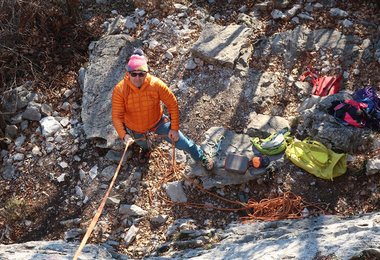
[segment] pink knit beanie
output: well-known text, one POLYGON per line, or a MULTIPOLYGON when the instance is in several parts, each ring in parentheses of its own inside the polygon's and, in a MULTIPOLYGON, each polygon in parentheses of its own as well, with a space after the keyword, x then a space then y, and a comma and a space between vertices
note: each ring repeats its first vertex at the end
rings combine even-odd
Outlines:
POLYGON ((133 54, 130 58, 128 64, 128 68, 127 68, 129 72, 134 71, 143 71, 148 72, 148 68, 147 61, 145 57, 137 54, 133 54))

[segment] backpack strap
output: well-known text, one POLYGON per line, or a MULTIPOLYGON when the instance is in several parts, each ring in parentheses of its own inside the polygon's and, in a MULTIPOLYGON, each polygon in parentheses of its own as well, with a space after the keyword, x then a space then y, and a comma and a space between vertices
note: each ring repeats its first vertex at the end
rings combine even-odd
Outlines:
MULTIPOLYGON (((304 158, 305 154, 310 160, 310 161, 321 168, 326 167, 329 161, 329 151, 324 145, 319 142, 311 140, 307 138, 302 141, 292 139, 288 138, 289 146, 299 147, 298 148, 300 149, 293 149, 296 156, 300 158, 304 158), (323 159, 321 155, 325 155, 323 159), (318 153, 320 154, 318 159, 318 153), (302 153, 299 152, 301 149, 302 153)), ((303 159, 306 164, 307 160, 303 159)))
POLYGON ((308 77, 310 77, 312 81, 313 85, 315 81, 319 76, 318 74, 313 67, 309 66, 307 66, 306 69, 306 71, 301 75, 299 79, 302 81, 303 81, 308 77))
POLYGON ((302 141, 303 142, 308 145, 305 146, 306 151, 311 160, 316 164, 322 167, 326 166, 329 160, 329 150, 322 143, 309 139, 311 138, 307 138, 302 141), (319 158, 318 159, 317 154, 319 154, 319 158), (323 156, 324 158, 320 157, 323 156))

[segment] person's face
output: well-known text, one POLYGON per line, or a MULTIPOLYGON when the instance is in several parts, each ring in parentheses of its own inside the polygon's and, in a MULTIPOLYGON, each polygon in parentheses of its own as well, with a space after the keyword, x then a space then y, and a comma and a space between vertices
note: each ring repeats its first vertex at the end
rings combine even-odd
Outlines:
POLYGON ((147 73, 143 71, 131 71, 133 72, 128 72, 129 78, 133 85, 139 88, 141 87, 144 82, 145 78, 147 73))

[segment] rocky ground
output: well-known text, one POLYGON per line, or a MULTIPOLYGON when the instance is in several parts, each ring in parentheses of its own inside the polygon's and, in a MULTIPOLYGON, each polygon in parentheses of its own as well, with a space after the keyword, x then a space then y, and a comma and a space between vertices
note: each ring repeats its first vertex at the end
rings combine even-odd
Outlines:
MULTIPOLYGON (((192 1, 180 1, 183 6, 169 4, 161 9, 140 5, 139 1, 129 2, 95 3, 84 1, 80 5, 78 18, 68 20, 57 8, 44 13, 55 16, 58 20, 31 20, 39 26, 33 28, 46 30, 25 36, 34 26, 18 25, 27 31, 19 35, 28 39, 27 44, 10 45, 2 41, 2 59, 10 59, 7 67, 1 62, 2 92, 29 81, 26 88, 37 96, 32 101, 49 106, 40 109, 43 115, 52 115, 60 118, 61 134, 46 140, 41 132, 35 110, 29 109, 29 115, 21 114, 21 110, 3 114, 9 138, 2 137, 1 167, 2 173, 0 197, 0 243, 7 244, 26 241, 59 239, 78 240, 86 229, 104 193, 114 169, 100 171, 93 165, 109 160, 118 161, 118 156, 112 155, 108 149, 97 148, 76 126, 81 122, 81 90, 77 81, 78 71, 88 60, 87 48, 91 41, 99 38, 118 15, 139 17, 139 21, 131 21, 126 31, 132 36, 144 40, 144 50, 150 59, 152 73, 169 83, 179 100, 181 112, 181 123, 183 131, 196 141, 201 142, 205 131, 213 126, 223 126, 239 133, 244 131, 246 120, 239 111, 250 111, 287 117, 296 116, 296 110, 301 100, 296 90, 290 88, 286 95, 278 97, 267 109, 256 108, 246 100, 241 100, 237 111, 229 109, 230 96, 238 93, 225 93, 213 99, 221 86, 217 76, 205 79, 203 92, 210 95, 200 98, 199 92, 190 86, 187 91, 181 91, 181 81, 214 69, 212 65, 204 65, 198 59, 193 69, 189 67, 190 53, 188 49, 199 37, 203 25, 196 22, 189 25, 181 20, 186 17, 193 21, 206 21, 226 26, 239 20, 239 15, 245 13, 260 20, 262 26, 256 29, 248 42, 255 44, 259 38, 295 28, 297 24, 291 17, 275 20, 273 10, 289 10, 297 1, 275 1, 245 4, 240 1, 192 1), (161 20, 169 16, 184 30, 189 30, 188 36, 182 38, 172 35, 170 26, 155 26, 155 19, 161 20), (152 38, 159 38, 166 46, 158 45, 144 34, 146 21, 151 21, 152 38)), ((155 150, 148 165, 140 166, 137 161, 137 147, 133 146, 128 153, 128 160, 122 168, 110 200, 90 240, 91 243, 105 243, 116 251, 140 258, 155 251, 164 252, 171 248, 206 246, 218 241, 217 230, 246 215, 245 211, 207 209, 169 203, 159 186, 169 180, 182 179, 180 175, 174 176, 171 170, 170 146, 155 150), (140 217, 122 217, 118 204, 134 204, 148 212, 134 212, 140 217), (179 226, 185 230, 198 230, 199 235, 192 232, 174 233, 179 226), (199 239, 182 240, 188 235, 199 239), (178 241, 172 245, 167 241, 178 241)), ((349 171, 332 182, 318 179, 290 164, 264 178, 241 185, 210 190, 215 194, 233 201, 241 201, 250 198, 258 200, 280 196, 283 192, 290 191, 302 197, 305 201, 319 206, 318 213, 346 215, 377 211, 380 207, 380 174, 365 176, 365 161, 376 154, 354 154, 355 160, 349 164, 349 171)), ((332 28, 370 40, 375 43, 379 40, 379 7, 370 1, 347 1, 343 3, 331 1, 301 1, 302 12, 312 18, 302 18, 298 21, 311 29, 332 28), (345 24, 327 11, 334 7, 348 12, 345 24), (317 8, 318 4, 329 7, 317 8)), ((331 74, 338 65, 332 53, 326 52, 323 59, 316 53, 308 53, 291 68, 286 68, 280 58, 251 59, 250 68, 296 76, 308 65, 321 69, 329 66, 331 74)), ((370 84, 379 89, 380 76, 379 61, 374 61, 368 64, 359 63, 346 69, 345 88, 351 90, 370 84)), ((237 208, 235 204, 228 203, 200 190, 190 182, 186 182, 187 201, 229 209, 237 208)), ((182 172, 185 166, 179 162, 177 172, 182 172)), ((43 17, 37 9, 35 17, 43 17)), ((215 73, 224 73, 216 68, 215 73)))

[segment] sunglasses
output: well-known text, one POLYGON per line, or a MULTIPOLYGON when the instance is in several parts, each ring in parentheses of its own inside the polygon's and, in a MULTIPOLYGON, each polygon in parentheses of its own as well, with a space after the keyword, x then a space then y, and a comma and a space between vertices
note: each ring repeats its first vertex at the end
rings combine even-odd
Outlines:
POLYGON ((142 72, 138 73, 134 72, 130 72, 130 75, 133 77, 138 77, 136 76, 143 77, 146 75, 146 72, 142 72))

